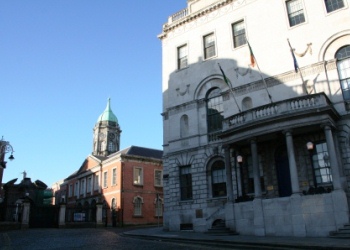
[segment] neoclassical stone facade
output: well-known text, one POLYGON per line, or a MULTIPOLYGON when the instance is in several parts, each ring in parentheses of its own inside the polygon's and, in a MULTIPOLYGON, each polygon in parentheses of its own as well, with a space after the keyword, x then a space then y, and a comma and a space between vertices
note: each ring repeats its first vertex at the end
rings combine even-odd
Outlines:
POLYGON ((225 222, 226 227, 245 235, 304 236, 325 236, 349 223, 350 177, 350 35, 349 1, 312 1, 296 0, 292 1, 244 0, 192 0, 187 2, 187 7, 171 16, 163 27, 163 32, 157 37, 162 41, 163 61, 162 82, 163 98, 164 153, 163 157, 165 202, 164 209, 164 227, 169 230, 191 229, 197 231, 206 231, 218 222, 225 222))

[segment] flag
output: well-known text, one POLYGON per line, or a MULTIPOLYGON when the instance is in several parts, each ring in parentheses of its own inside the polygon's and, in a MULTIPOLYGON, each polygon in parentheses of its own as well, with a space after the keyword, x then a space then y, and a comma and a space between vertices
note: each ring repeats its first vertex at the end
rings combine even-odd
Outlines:
POLYGON ((230 86, 229 81, 221 67, 220 64, 218 64, 223 77, 225 82, 228 86, 229 88, 230 86))
POLYGON ((247 39, 248 48, 249 46, 250 55, 250 59, 252 67, 256 66, 255 65, 255 57, 253 53, 252 49, 247 39))
POLYGON ((295 73, 297 73, 299 68, 295 55, 293 50, 290 44, 289 39, 288 42, 291 52, 293 60, 294 67, 295 71, 295 73))

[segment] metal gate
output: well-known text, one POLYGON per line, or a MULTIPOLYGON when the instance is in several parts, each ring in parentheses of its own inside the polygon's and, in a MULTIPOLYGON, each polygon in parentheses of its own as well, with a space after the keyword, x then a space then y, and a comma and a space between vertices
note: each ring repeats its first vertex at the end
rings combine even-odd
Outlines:
POLYGON ((59 206, 51 206, 45 205, 47 206, 41 206, 31 205, 30 210, 29 228, 57 228, 58 226, 59 214, 59 206))

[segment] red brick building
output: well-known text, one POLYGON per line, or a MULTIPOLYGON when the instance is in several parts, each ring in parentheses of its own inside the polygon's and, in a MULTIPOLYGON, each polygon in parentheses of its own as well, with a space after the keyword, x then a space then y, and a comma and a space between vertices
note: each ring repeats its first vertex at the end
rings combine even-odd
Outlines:
POLYGON ((108 101, 107 107, 98 119, 94 129, 93 153, 86 158, 80 168, 53 188, 56 192, 56 203, 64 201, 67 205, 67 211, 66 213, 67 221, 94 221, 96 213, 96 203, 103 203, 103 218, 106 224, 110 226, 153 224, 162 223, 163 207, 163 176, 162 157, 163 151, 144 147, 132 146, 119 151, 120 135, 121 131, 117 120, 110 107, 110 101, 108 101))

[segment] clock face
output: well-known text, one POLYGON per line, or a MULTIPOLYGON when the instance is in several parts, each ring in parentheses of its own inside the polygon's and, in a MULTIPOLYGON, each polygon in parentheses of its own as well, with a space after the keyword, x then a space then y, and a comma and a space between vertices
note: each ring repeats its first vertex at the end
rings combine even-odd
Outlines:
POLYGON ((115 137, 115 134, 111 133, 110 132, 109 137, 112 141, 115 137))

